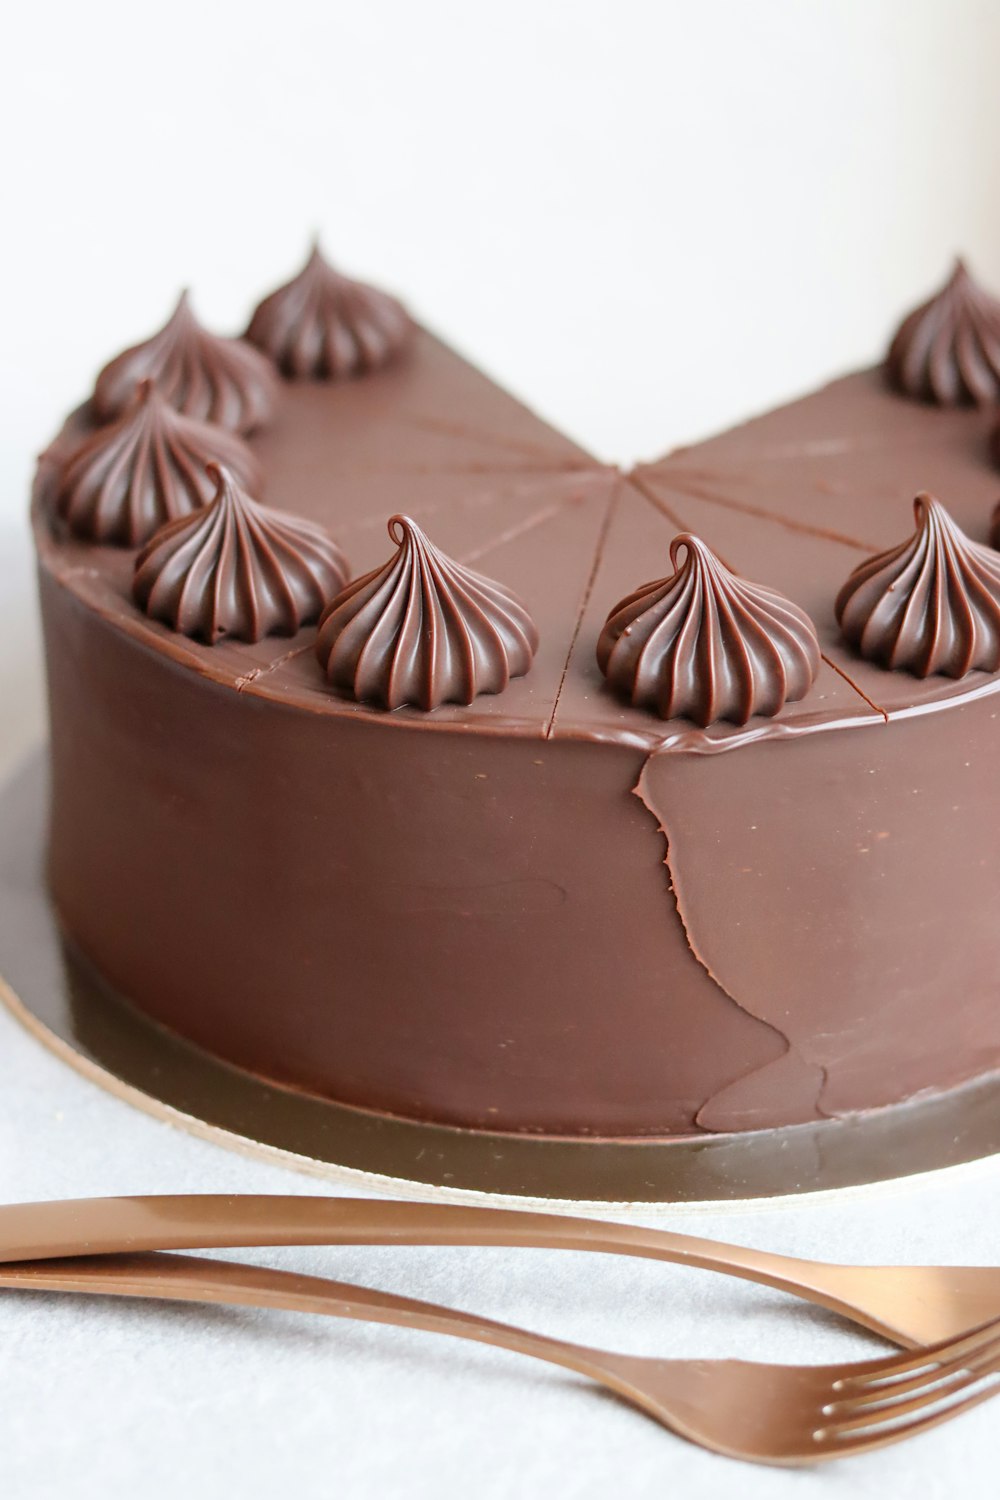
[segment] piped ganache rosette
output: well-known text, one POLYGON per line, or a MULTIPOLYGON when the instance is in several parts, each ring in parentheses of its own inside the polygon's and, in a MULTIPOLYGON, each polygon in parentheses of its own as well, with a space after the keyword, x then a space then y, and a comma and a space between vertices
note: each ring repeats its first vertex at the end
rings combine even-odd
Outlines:
POLYGON ((168 332, 114 361, 42 464, 34 507, 51 702, 51 891, 65 933, 126 1004, 230 1065, 324 1099, 426 1123, 601 1142, 843 1128, 853 1142, 869 1117, 955 1092, 1000 1067, 1000 969, 995 560, 984 546, 999 485, 988 452, 988 337, 952 305, 942 338, 910 325, 904 392, 873 368, 724 435, 621 475, 591 458, 414 323, 387 362, 399 320, 347 341, 340 286, 316 263, 255 321, 254 343, 205 335, 184 310, 168 332), (900 545, 902 501, 932 487, 949 510, 922 501, 917 536, 900 545))
POLYGON ((890 383, 901 393, 945 407, 968 404, 991 405, 1000 402, 1000 301, 975 282, 962 261, 958 260, 947 283, 938 293, 907 316, 894 336, 885 366, 890 383))
POLYGON ((185 291, 166 325, 153 337, 123 352, 104 367, 97 379, 92 400, 93 411, 100 422, 110 420, 126 409, 140 383, 149 379, 169 404, 187 415, 243 433, 250 433, 264 425, 273 411, 276 382, 270 363, 245 341, 220 337, 205 330, 197 321, 185 291))
POLYGON ((681 534, 670 543, 670 558, 676 571, 670 576, 644 585, 612 608, 598 641, 596 658, 610 685, 636 707, 647 707, 664 719, 683 716, 704 727, 723 719, 744 725, 753 715, 775 716, 787 702, 803 698, 816 678, 821 655, 814 626, 803 611, 775 591, 736 577, 698 537, 681 534))
POLYGON ((411 337, 412 325, 409 316, 398 301, 382 291, 345 277, 327 262, 315 244, 303 270, 294 279, 264 299, 256 308, 246 332, 247 339, 270 356, 285 377, 340 380, 372 373, 397 358, 411 337))
POLYGON ((262 480, 258 461, 240 437, 224 428, 185 416, 173 409, 148 378, 139 383, 131 402, 119 416, 85 435, 63 460, 55 487, 55 505, 75 534, 93 541, 131 547, 141 546, 160 525, 206 505, 215 494, 215 483, 205 467, 211 463, 223 464, 236 482, 256 492, 262 480))
POLYGON ((349 584, 327 609, 318 627, 317 654, 329 683, 351 697, 394 709, 409 703, 427 712, 449 702, 468 705, 480 694, 500 694, 512 678, 527 674, 538 646, 538 630, 524 605, 505 587, 453 561, 433 545, 413 520, 398 514, 387 523, 390 539, 397 544, 397 553, 386 564, 349 584))
POLYGON ((856 567, 836 599, 836 614, 845 638, 861 655, 889 669, 906 670, 921 678, 937 673, 958 679, 975 669, 994 674, 1000 667, 1000 553, 970 541, 935 497, 923 492, 914 501, 916 531, 912 538, 856 567))
POLYGON ((343 586, 349 570, 340 548, 316 525, 259 505, 240 489, 227 471, 210 463, 207 474, 216 487, 215 499, 202 511, 161 526, 137 558, 133 582, 133 597, 146 614, 180 633, 212 643, 227 638, 254 643, 271 634, 290 635, 317 618, 326 602, 343 586))

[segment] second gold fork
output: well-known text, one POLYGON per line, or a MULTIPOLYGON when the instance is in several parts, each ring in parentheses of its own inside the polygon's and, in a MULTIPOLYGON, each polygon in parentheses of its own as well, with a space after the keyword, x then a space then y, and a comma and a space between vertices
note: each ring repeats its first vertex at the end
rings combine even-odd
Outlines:
POLYGON ((770 1286, 819 1304, 895 1342, 912 1347, 948 1338, 1000 1315, 1000 1267, 847 1266, 800 1259, 664 1230, 544 1213, 486 1207, 311 1196, 223 1195, 205 1194, 86 1199, 0 1206, 0 1262, 119 1252, 291 1245, 429 1245, 534 1247, 623 1254, 713 1270, 770 1286))
POLYGON ((27 1262, 0 1266, 0 1286, 23 1290, 52 1291, 274 1308, 443 1333, 499 1347, 576 1371, 603 1385, 678 1434, 722 1455, 770 1465, 795 1466, 865 1452, 921 1433, 1000 1393, 1000 1321, 918 1352, 830 1366, 794 1366, 719 1359, 662 1359, 614 1353, 565 1341, 441 1305, 298 1273, 179 1255, 141 1254, 27 1262))

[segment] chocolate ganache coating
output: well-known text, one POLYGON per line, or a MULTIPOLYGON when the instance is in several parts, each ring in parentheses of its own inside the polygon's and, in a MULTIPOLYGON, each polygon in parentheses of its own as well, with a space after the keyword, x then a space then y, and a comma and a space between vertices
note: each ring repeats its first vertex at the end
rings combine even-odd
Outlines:
POLYGON ((226 637, 253 643, 270 634, 290 635, 318 616, 325 603, 342 587, 348 572, 345 557, 329 536, 313 523, 259 506, 237 486, 230 473, 211 463, 206 470, 216 487, 215 500, 204 510, 168 523, 157 531, 136 560, 132 595, 145 612, 178 632, 213 644, 226 637))
POLYGON ((890 383, 904 394, 943 406, 987 405, 1000 400, 1000 302, 976 283, 960 258, 944 288, 906 317, 893 338, 885 366, 890 383))
POLYGON ((51 707, 50 885, 63 932, 126 1005, 214 1057, 296 1091, 416 1121, 583 1139, 711 1137, 834 1121, 848 1139, 875 1109, 906 1133, 909 1099, 932 1099, 1000 1068, 996 735, 1000 673, 922 679, 866 661, 841 638, 832 605, 850 568, 899 541, 899 500, 931 487, 971 537, 982 535, 999 487, 985 450, 991 416, 971 406, 933 410, 893 393, 881 368, 855 373, 767 416, 623 475, 606 469, 419 327, 406 356, 370 380, 279 382, 275 420, 253 440, 272 508, 347 536, 359 575, 384 563, 383 519, 405 507, 449 555, 499 577, 527 603, 541 639, 529 673, 470 703, 387 711, 327 687, 308 625, 292 640, 202 642, 150 620, 132 598, 132 554, 79 540, 53 515, 51 480, 91 415, 77 412, 41 462, 33 506, 51 707), (666 721, 606 689, 595 652, 607 612, 679 532, 696 534, 742 578, 764 578, 816 623, 823 657, 807 698, 745 724, 666 721))
POLYGON ((670 577, 647 583, 622 600, 611 610, 597 643, 597 662, 611 686, 633 706, 649 708, 664 719, 682 715, 703 727, 723 719, 743 724, 753 715, 775 716, 787 702, 803 698, 815 679, 821 659, 815 630, 806 613, 773 590, 737 577, 696 535, 680 534, 671 542, 670 557, 676 571, 670 577))
POLYGON ((887 668, 905 670, 922 679, 935 673, 958 679, 974 669, 995 673, 1000 667, 1000 554, 971 541, 934 496, 923 492, 913 501, 917 530, 909 540, 858 565, 840 591, 834 608, 845 638, 864 657, 887 668))
POLYGON ((266 423, 273 409, 276 383, 272 368, 259 352, 240 340, 220 337, 207 332, 194 317, 187 292, 183 292, 168 323, 153 337, 123 352, 104 367, 97 378, 93 396, 93 411, 101 422, 116 416, 128 405, 139 382, 149 378, 172 406, 187 415, 248 434, 266 423))
POLYGON ((330 684, 359 701, 375 702, 390 710, 409 703, 427 712, 445 703, 470 704, 478 695, 502 693, 511 678, 527 674, 538 645, 538 630, 524 605, 505 587, 451 560, 430 542, 418 525, 405 515, 394 515, 388 522, 389 536, 399 547, 393 559, 349 584, 322 615, 316 651, 330 684))
POLYGON ((205 468, 211 461, 224 465, 239 484, 257 493, 262 479, 259 462, 239 436, 219 426, 188 417, 172 408, 150 379, 141 381, 130 404, 119 417, 87 434, 63 461, 55 491, 57 508, 75 534, 96 542, 133 547, 143 545, 160 525, 201 508, 212 499, 216 487, 205 468))
POLYGON ((315 245, 303 270, 295 278, 272 293, 256 307, 245 336, 267 354, 286 377, 341 380, 364 375, 383 367, 397 356, 411 336, 412 327, 408 314, 397 300, 378 289, 345 277, 329 264, 315 245))

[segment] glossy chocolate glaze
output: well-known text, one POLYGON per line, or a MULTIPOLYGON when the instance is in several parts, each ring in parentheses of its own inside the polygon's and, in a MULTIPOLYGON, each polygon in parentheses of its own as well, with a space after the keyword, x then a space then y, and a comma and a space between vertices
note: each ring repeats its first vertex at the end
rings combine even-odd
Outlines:
POLYGON ((249 1070, 340 1101, 420 1119, 501 1130, 623 1137, 740 1130, 811 1121, 950 1087, 1000 1065, 1000 933, 993 914, 1000 859, 992 829, 998 677, 977 671, 955 680, 888 671, 857 657, 838 635, 833 602, 851 567, 905 535, 915 493, 931 488, 973 540, 985 540, 996 495, 985 412, 931 408, 891 394, 880 371, 859 374, 712 441, 622 476, 597 464, 425 334, 401 361, 357 382, 284 384, 273 423, 251 442, 265 470, 265 502, 323 523, 360 574, 384 561, 386 517, 411 514, 449 556, 514 590, 539 626, 540 648, 529 673, 468 704, 388 712, 334 695, 316 661, 314 627, 284 639, 200 645, 142 617, 130 600, 132 554, 75 541, 50 513, 52 459, 42 464, 35 506, 52 707, 52 889, 67 933, 119 992, 173 1030, 249 1070), (781 592, 815 622, 824 658, 812 690, 771 718, 699 727, 629 706, 604 684, 595 654, 611 605, 669 564, 669 542, 682 529, 702 537, 731 569, 781 592))

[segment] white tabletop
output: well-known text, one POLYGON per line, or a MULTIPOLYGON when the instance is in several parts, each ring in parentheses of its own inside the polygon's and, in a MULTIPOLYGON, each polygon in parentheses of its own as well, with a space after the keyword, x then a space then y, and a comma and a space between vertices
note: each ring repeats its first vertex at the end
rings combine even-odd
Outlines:
MULTIPOLYGON (((759 1470, 704 1454, 578 1378, 501 1351, 422 1334, 266 1312, 167 1306, 7 1292, 0 1295, 0 1493, 5 1500, 140 1495, 146 1500, 203 1495, 390 1500, 392 1496, 502 1500, 518 1497, 681 1497, 889 1496, 996 1496, 997 1406, 988 1405, 915 1442, 809 1473, 759 1470)), ((453 1304, 571 1339, 652 1355, 732 1355, 809 1362, 881 1351, 884 1345, 778 1293, 706 1273, 633 1261, 546 1251, 341 1248, 244 1253, 246 1258, 339 1277, 453 1304)), ((111 1194, 196 1191, 366 1192, 348 1181, 331 1186, 230 1153, 137 1112, 68 1069, 0 1010, 0 1201, 111 1194)), ((634 1218, 800 1255, 863 1261, 994 1262, 1000 1245, 1000 1160, 885 1187, 730 1210, 645 1210, 634 1218)), ((21 531, 0 530, 0 776, 43 734, 39 659, 27 544, 21 531)))

